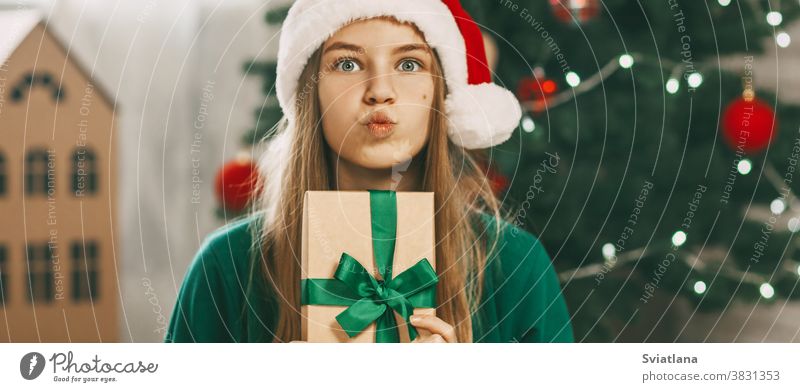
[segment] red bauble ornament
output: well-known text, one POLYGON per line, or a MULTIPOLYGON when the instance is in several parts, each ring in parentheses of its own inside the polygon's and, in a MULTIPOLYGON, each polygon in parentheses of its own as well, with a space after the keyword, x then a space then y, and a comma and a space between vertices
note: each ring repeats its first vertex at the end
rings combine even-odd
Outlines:
POLYGON ((258 171, 257 166, 248 156, 241 156, 225 164, 218 172, 215 179, 215 192, 221 204, 226 210, 234 212, 238 211, 242 211, 256 194, 256 189, 258 177, 258 171))
POLYGON ((490 182, 490 186, 495 195, 499 196, 507 190, 509 185, 509 181, 507 177, 500 173, 494 170, 493 170, 488 173, 488 177, 490 182))
POLYGON ((744 98, 738 98, 729 104, 724 111, 722 126, 724 139, 731 149, 735 151, 741 148, 745 153, 752 154, 758 153, 767 147, 777 132, 778 127, 774 112, 771 106, 761 100, 754 98, 748 100, 744 98))
POLYGON ((517 89, 517 98, 523 101, 541 100, 557 91, 557 86, 554 81, 549 79, 539 80, 535 77, 525 77, 518 82, 517 89))
POLYGON ((551 7, 556 18, 560 21, 567 24, 577 23, 582 24, 594 19, 600 12, 600 5, 599 0, 550 0, 551 7))
POLYGON ((538 114, 544 111, 547 107, 547 98, 557 91, 557 84, 552 80, 534 76, 522 78, 518 83, 516 93, 519 100, 534 114, 538 114))
POLYGON ((491 189, 496 196, 499 196, 507 190, 510 184, 509 179, 497 170, 497 165, 492 163, 486 158, 482 157, 477 160, 477 164, 482 172, 485 174, 491 189))
POLYGON ((496 169, 496 165, 491 165, 486 163, 480 160, 479 165, 486 175, 491 189, 496 196, 499 196, 507 190, 509 186, 509 179, 496 169))

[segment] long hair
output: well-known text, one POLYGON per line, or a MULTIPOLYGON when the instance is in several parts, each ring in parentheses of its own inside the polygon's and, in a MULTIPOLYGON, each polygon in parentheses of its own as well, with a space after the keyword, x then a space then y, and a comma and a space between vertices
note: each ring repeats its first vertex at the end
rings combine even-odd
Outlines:
MULTIPOLYGON (((264 174, 260 186, 262 191, 251 212, 261 219, 253 238, 257 239, 262 255, 257 259, 259 273, 252 274, 252 278, 267 281, 277 302, 277 322, 272 333, 276 342, 300 340, 301 326, 300 300, 302 217, 304 193, 311 190, 334 190, 331 180, 333 173, 328 161, 329 148, 323 137, 317 85, 322 53, 321 46, 310 58, 299 79, 296 100, 296 117, 292 123, 285 118, 277 125, 259 162, 264 174)), ((466 150, 452 143, 447 134, 448 121, 444 113, 444 103, 447 91, 439 58, 434 51, 431 70, 435 81, 432 108, 429 123, 430 137, 420 156, 424 161, 422 191, 434 193, 435 211, 436 268, 440 279, 437 289, 437 316, 454 326, 459 342, 471 342, 473 317, 480 302, 487 258, 497 244, 480 239, 488 236, 477 217, 478 211, 491 215, 498 222, 502 219, 500 205, 479 162, 484 159, 478 152, 466 150)), ((494 225, 496 239, 500 225, 494 225)))

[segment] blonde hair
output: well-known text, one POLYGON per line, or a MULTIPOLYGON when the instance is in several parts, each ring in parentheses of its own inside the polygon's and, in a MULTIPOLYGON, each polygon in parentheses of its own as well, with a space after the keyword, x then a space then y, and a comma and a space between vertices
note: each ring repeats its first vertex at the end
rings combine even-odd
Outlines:
MULTIPOLYGON (((301 339, 300 284, 301 231, 304 194, 310 190, 332 190, 331 171, 328 160, 329 148, 323 138, 317 84, 322 52, 321 46, 310 58, 299 79, 294 122, 281 119, 261 159, 265 175, 260 184, 262 192, 252 211, 260 221, 253 236, 261 250, 261 256, 256 264, 259 272, 251 274, 251 279, 264 279, 273 291, 278 313, 274 341, 283 342, 301 339)), ((436 269, 441 279, 437 287, 437 316, 454 326, 459 342, 471 342, 473 317, 480 302, 487 258, 497 244, 482 240, 484 228, 477 214, 481 212, 493 216, 497 223, 501 220, 500 202, 491 190, 490 183, 479 164, 480 153, 461 148, 451 142, 447 134, 448 122, 443 110, 447 91, 440 62, 434 50, 432 72, 435 82, 433 101, 429 124, 430 137, 420 156, 424 156, 422 191, 434 193, 435 210, 436 269)), ((494 238, 499 238, 499 225, 493 225, 495 232, 494 238)))

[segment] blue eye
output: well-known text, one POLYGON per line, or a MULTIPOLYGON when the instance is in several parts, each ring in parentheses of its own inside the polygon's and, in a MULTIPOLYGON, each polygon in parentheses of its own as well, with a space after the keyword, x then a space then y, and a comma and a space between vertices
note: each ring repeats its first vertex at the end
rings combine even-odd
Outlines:
POLYGON ((407 59, 401 62, 399 66, 399 70, 403 72, 412 72, 419 71, 422 67, 422 66, 419 61, 407 59))
POLYGON ((340 60, 334 64, 334 68, 339 71, 346 72, 352 72, 356 71, 360 69, 358 65, 354 60, 345 58, 340 60))

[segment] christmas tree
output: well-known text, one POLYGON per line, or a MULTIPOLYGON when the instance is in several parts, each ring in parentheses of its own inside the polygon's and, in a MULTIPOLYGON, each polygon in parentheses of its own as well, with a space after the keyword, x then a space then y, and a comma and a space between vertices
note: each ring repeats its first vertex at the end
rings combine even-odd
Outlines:
POLYGON ((516 84, 528 113, 523 119, 520 133, 492 153, 511 185, 507 193, 512 216, 540 237, 559 271, 578 341, 611 341, 627 328, 635 328, 642 312, 660 295, 668 305, 674 300, 688 300, 697 311, 722 310, 735 301, 768 301, 799 296, 796 230, 800 228, 795 192, 800 184, 791 180, 798 160, 800 108, 778 104, 775 93, 754 90, 753 79, 778 77, 752 73, 753 58, 770 46, 785 47, 790 39, 780 28, 799 14, 797 1, 641 1, 617 0, 590 1, 466 1, 462 2, 495 38, 500 55, 497 79, 516 84))
MULTIPOLYGON (((513 222, 537 235, 551 256, 561 278, 578 341, 612 341, 629 328, 635 328, 644 311, 660 302, 689 301, 696 311, 722 310, 735 301, 767 302, 782 298, 798 298, 800 265, 795 233, 800 229, 800 206, 794 195, 800 185, 792 179, 800 154, 800 108, 779 103, 774 92, 756 90, 753 80, 778 76, 753 73, 753 60, 769 46, 780 51, 791 43, 782 27, 800 14, 798 1, 675 0, 646 2, 625 0, 465 0, 461 2, 483 28, 498 57, 495 80, 518 92, 525 114, 513 139, 491 150, 492 171, 501 173, 500 184, 510 184, 501 194, 513 222)), ((275 62, 255 61, 245 64, 245 72, 261 79, 265 96, 264 105, 256 109, 254 127, 243 137, 244 146, 264 140, 281 116, 274 90, 275 62)), ((270 10, 265 22, 279 26, 289 6, 270 10)))

